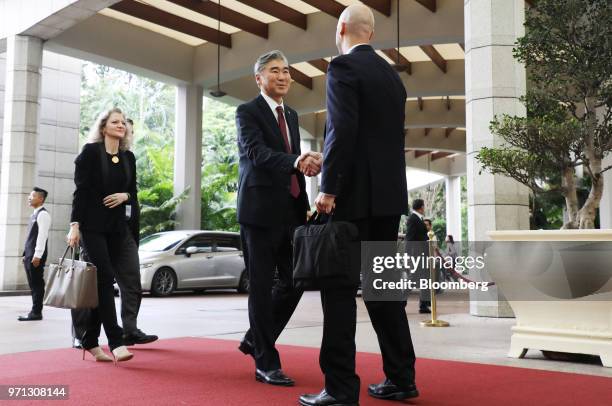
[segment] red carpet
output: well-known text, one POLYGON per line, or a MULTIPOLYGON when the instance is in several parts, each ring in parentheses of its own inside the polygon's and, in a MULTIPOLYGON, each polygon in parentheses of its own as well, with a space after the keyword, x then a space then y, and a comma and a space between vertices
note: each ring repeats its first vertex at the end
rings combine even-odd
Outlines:
MULTIPOLYGON (((192 405, 223 406, 246 405, 285 406, 296 405, 298 394, 319 391, 323 381, 318 365, 318 349, 290 346, 280 346, 284 371, 298 382, 294 388, 273 387, 255 382, 253 364, 250 358, 238 352, 234 341, 191 338, 181 338, 161 341, 134 349, 135 358, 116 367, 111 363, 95 363, 91 357, 81 361, 81 353, 73 349, 65 349, 13 354, 0 356, 0 385, 17 384, 62 384, 70 386, 70 399, 66 401, 0 401, 10 406, 27 404, 76 405, 192 405)), ((425 359, 417 359, 417 383, 422 396, 406 404, 412 405, 529 406, 560 406, 571 405, 608 406, 612 404, 612 380, 608 378, 468 363, 425 359)), ((367 396, 365 389, 368 383, 378 382, 382 375, 380 355, 360 352, 357 362, 358 372, 362 381, 361 405, 393 405, 402 403, 375 400, 367 396)))

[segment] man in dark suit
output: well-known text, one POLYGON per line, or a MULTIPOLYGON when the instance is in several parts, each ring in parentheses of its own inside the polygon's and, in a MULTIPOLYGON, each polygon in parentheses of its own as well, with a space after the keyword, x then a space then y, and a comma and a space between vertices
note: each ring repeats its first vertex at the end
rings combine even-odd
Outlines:
POLYGON ((43 299, 45 290, 45 285, 43 276, 44 272, 44 268, 47 256, 47 243, 51 222, 51 217, 48 212, 43 206, 48 194, 46 190, 36 187, 34 187, 28 198, 28 203, 34 210, 30 218, 27 230, 27 234, 23 256, 23 261, 29 286, 31 290, 32 299, 33 303, 31 311, 25 316, 19 316, 18 321, 25 321, 42 320, 43 299))
MULTIPOLYGON (((408 209, 404 144, 404 123, 406 92, 397 73, 369 44, 374 30, 374 16, 369 8, 361 4, 355 4, 346 8, 340 17, 336 34, 336 42, 341 55, 331 61, 327 74, 327 135, 325 141, 320 195, 316 198, 317 211, 330 213, 335 206, 334 219, 352 222, 358 227, 360 241, 396 241, 400 218, 408 209)), ((299 400, 302 405, 358 405, 360 380, 355 371, 356 287, 321 289, 324 318, 324 330, 319 364, 325 376, 325 388, 321 393, 301 396, 299 400)), ((386 379, 383 383, 369 386, 369 395, 383 399, 404 399, 418 395, 414 382, 414 353, 405 308, 405 302, 381 302, 367 301, 366 305, 381 348, 386 379)))
POLYGON ((293 289, 292 270, 292 249, 291 244, 294 228, 305 223, 309 205, 306 192, 304 175, 313 176, 319 174, 321 157, 318 153, 301 153, 298 118, 297 113, 282 102, 289 89, 291 80, 287 58, 279 51, 272 51, 259 57, 254 67, 255 79, 262 93, 255 99, 238 107, 236 113, 239 155, 239 176, 237 214, 240 225, 245 263, 249 277, 249 314, 250 328, 238 348, 244 353, 251 355, 255 361, 257 381, 289 387, 295 383, 283 373, 278 352, 275 347, 275 342, 295 310, 303 292, 293 289), (275 269, 278 273, 278 280, 273 284, 275 269))
MULTIPOLYGON (((421 199, 414 199, 412 206, 413 211, 408 217, 406 221, 406 235, 405 240, 407 248, 407 253, 417 257, 428 252, 425 241, 428 241, 428 229, 425 223, 424 217, 424 201, 421 199)), ((431 313, 430 307, 430 291, 426 289, 420 289, 419 313, 426 314, 431 313)), ((415 275, 416 278, 424 278, 429 279, 429 271, 425 266, 421 269, 416 270, 415 275)))

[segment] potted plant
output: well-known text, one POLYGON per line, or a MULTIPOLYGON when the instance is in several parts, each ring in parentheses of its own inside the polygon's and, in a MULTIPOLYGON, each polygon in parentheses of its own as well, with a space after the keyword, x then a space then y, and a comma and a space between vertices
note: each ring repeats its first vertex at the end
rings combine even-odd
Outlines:
POLYGON ((602 165, 603 158, 612 151, 612 52, 612 45, 609 28, 612 23, 612 7, 608 0, 540 0, 526 14, 526 35, 519 39, 514 51, 515 58, 526 64, 528 73, 528 92, 522 100, 527 109, 527 117, 504 116, 496 118, 491 124, 491 129, 504 143, 497 148, 481 148, 477 158, 485 171, 508 176, 527 186, 535 194, 559 191, 565 197, 567 216, 563 229, 592 229, 603 191, 603 173, 611 169, 602 165), (579 166, 591 185, 588 196, 580 208, 576 191, 577 187, 576 170, 579 166))
MULTIPOLYGON (((526 117, 501 116, 491 123, 491 131, 499 137, 500 144, 492 148, 482 148, 476 157, 485 171, 510 177, 527 186, 535 194, 559 191, 564 198, 567 215, 561 230, 513 231, 495 231, 488 233, 494 241, 564 241, 568 244, 578 241, 612 241, 612 230, 593 230, 598 207, 604 192, 602 175, 612 167, 603 165, 603 160, 612 150, 612 41, 609 30, 612 25, 612 5, 609 0, 539 0, 526 13, 526 35, 519 39, 514 50, 515 58, 528 67, 528 92, 522 100, 527 110, 526 117), (578 168, 590 190, 582 203, 577 197, 578 168)), ((522 357, 528 349, 599 355, 604 365, 612 368, 612 296, 612 279, 601 289, 581 296, 563 299, 545 294, 527 300, 503 284, 509 275, 499 273, 502 267, 489 266, 488 271, 508 300, 517 318, 511 342, 510 356, 522 357)), ((516 257, 515 270, 526 264, 526 258, 516 257)), ((583 264, 578 271, 589 272, 589 265, 583 264)), ((559 273, 552 276, 560 279, 563 275, 559 273)))

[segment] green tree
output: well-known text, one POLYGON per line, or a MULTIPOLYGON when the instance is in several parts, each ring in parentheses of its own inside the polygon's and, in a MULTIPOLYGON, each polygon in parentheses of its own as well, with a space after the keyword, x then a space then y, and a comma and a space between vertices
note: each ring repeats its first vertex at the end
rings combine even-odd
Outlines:
POLYGON ((173 169, 173 155, 164 150, 153 147, 145 147, 141 156, 139 174, 139 180, 141 184, 138 195, 141 206, 140 231, 142 237, 158 232, 173 230, 177 224, 176 218, 179 205, 188 197, 189 187, 178 196, 174 196, 173 169))
POLYGON ((502 116, 496 118, 491 125, 491 130, 502 138, 504 145, 494 148, 482 148, 477 157, 484 169, 492 173, 506 175, 529 187, 534 194, 558 192, 564 197, 569 219, 562 228, 594 228, 596 215, 603 192, 603 173, 610 168, 602 165, 603 159, 612 149, 612 45, 610 30, 612 23, 612 3, 608 0, 539 0, 526 14, 526 35, 520 38, 514 51, 515 57, 528 66, 529 90, 522 100, 527 109, 527 117, 502 116), (584 169, 585 183, 590 184, 588 196, 580 207, 575 169, 581 165, 584 169))
POLYGON ((439 218, 445 218, 446 214, 445 197, 445 185, 444 181, 440 181, 409 191, 409 205, 411 206, 413 201, 416 199, 423 199, 425 204, 425 217, 433 220, 439 218))
POLYGON ((100 113, 113 107, 120 107, 127 116, 135 121, 137 133, 136 144, 152 141, 148 138, 151 132, 159 135, 158 141, 163 140, 158 146, 165 146, 173 143, 175 115, 174 107, 175 103, 175 87, 170 85, 135 75, 117 69, 89 63, 85 63, 83 69, 81 91, 80 134, 83 140, 100 113))
POLYGON ((201 223, 202 229, 216 230, 239 231, 236 215, 236 200, 238 177, 238 155, 236 139, 235 116, 235 107, 230 106, 212 99, 204 99, 203 126, 202 202, 201 223))

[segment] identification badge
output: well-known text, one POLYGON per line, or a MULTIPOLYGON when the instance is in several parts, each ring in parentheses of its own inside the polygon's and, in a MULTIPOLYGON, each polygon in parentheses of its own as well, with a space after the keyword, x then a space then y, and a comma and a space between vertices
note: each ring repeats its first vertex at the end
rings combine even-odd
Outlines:
POLYGON ((131 205, 126 205, 125 208, 125 215, 127 220, 131 219, 131 215, 132 207, 131 205))

